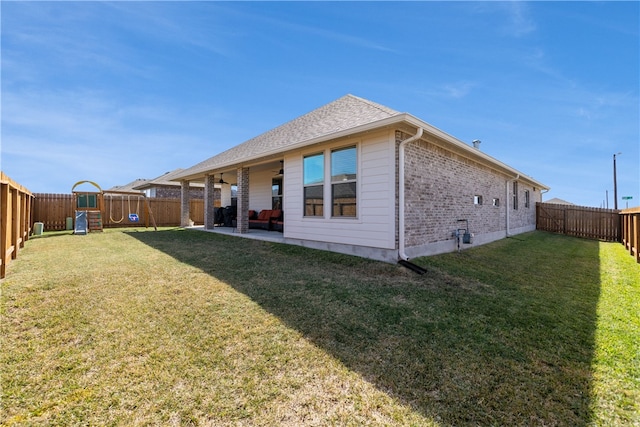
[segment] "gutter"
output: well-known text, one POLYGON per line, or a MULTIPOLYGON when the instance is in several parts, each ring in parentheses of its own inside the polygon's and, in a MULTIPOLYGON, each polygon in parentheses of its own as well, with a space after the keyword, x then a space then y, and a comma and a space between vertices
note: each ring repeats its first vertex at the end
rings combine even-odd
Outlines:
POLYGON ((418 127, 417 133, 413 136, 401 142, 399 146, 399 226, 399 257, 406 262, 409 259, 405 252, 405 175, 405 146, 409 143, 419 140, 422 136, 424 131, 423 127, 418 127))
POLYGON ((541 189, 541 200, 540 200, 542 203, 542 195, 545 194, 551 190, 549 189, 541 189))
POLYGON ((520 174, 517 174, 515 178, 511 179, 505 181, 505 193, 506 201, 505 205, 506 211, 506 237, 510 237, 512 236, 509 231, 510 229, 510 217, 509 212, 510 214, 509 201, 510 197, 509 196, 509 187, 512 183, 517 181, 520 177, 520 174))

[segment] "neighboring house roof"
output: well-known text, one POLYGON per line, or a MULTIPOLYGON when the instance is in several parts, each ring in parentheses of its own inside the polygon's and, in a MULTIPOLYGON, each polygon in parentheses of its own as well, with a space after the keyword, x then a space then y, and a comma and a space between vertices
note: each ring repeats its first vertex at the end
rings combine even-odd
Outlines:
POLYGON ((576 205, 573 203, 569 202, 562 199, 556 198, 554 198, 547 201, 544 201, 544 203, 556 204, 567 205, 576 205))
POLYGON ((405 129, 409 126, 415 129, 422 128, 428 133, 446 141, 447 148, 502 172, 515 178, 525 179, 542 189, 550 189, 547 186, 450 135, 407 113, 402 113, 376 103, 349 94, 293 120, 246 141, 232 148, 205 160, 177 174, 172 178, 176 180, 201 180, 206 174, 271 156, 279 155, 287 151, 308 146, 333 139, 389 126, 397 126, 405 129))
POLYGON ((140 185, 141 185, 147 181, 146 179, 137 179, 127 184, 120 186, 116 186, 104 191, 118 191, 133 192, 137 192, 142 193, 142 191, 137 190, 136 187, 140 185))
MULTIPOLYGON (((135 190, 143 190, 148 189, 153 187, 164 186, 169 186, 176 187, 180 186, 181 183, 171 180, 185 170, 181 168, 179 168, 168 172, 156 178, 148 180, 140 180, 142 182, 132 187, 135 190)), ((190 183, 190 187, 204 187, 204 184, 200 183, 190 183)))

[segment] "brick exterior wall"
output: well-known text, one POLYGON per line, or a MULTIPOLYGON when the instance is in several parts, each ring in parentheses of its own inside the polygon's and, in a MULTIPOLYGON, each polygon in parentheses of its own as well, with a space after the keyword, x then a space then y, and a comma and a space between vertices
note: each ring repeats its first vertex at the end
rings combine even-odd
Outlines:
MULTIPOLYGON (((160 185, 153 187, 155 194, 153 197, 160 198, 180 198, 182 194, 182 187, 178 186, 169 186, 160 185)), ((204 194, 204 189, 200 187, 198 188, 190 188, 189 193, 190 199, 202 199, 204 194)))
POLYGON ((249 229, 248 217, 249 203, 249 168, 237 168, 237 175, 237 228, 239 233, 248 233, 249 229))
MULTIPOLYGON (((204 202, 204 229, 214 229, 214 212, 215 200, 215 175, 205 175, 204 202)), ((220 191, 218 188, 218 194, 220 191)))
POLYGON ((181 227, 188 227, 190 224, 190 204, 189 191, 190 187, 188 181, 181 181, 181 219, 180 223, 181 227))
MULTIPOLYGON (((464 228, 464 223, 456 221, 460 219, 468 220, 470 232, 479 237, 486 236, 488 241, 506 236, 506 209, 509 209, 509 228, 511 233, 520 232, 524 228, 535 227, 535 202, 541 200, 540 190, 526 185, 522 182, 518 183, 519 206, 517 210, 513 210, 511 197, 512 183, 507 181, 512 177, 502 174, 471 160, 451 152, 423 139, 405 146, 405 243, 408 248, 451 241, 452 245, 448 250, 455 248, 455 238, 451 234, 458 228, 464 228), (529 207, 525 207, 525 190, 529 190, 530 196, 529 207), (474 204, 474 196, 482 196, 482 204, 474 204), (493 206, 493 199, 499 199, 499 206, 493 206), (507 184, 509 195, 507 201, 507 184)), ((397 131, 396 140, 403 140, 410 136, 397 131)))

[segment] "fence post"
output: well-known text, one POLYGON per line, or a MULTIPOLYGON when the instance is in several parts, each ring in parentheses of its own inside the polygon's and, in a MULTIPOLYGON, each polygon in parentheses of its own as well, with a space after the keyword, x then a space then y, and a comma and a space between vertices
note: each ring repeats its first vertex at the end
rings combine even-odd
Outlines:
POLYGON ((25 188, 13 181, 2 172, 0 172, 0 273, 0 278, 4 278, 6 273, 6 268, 11 259, 16 259, 18 255, 18 250, 24 247, 24 243, 28 238, 31 214, 30 212, 31 204, 28 200, 34 196, 25 188))
POLYGON ((633 221, 633 231, 634 235, 632 238, 636 253, 636 262, 640 262, 640 227, 638 227, 640 220, 639 221, 640 216, 640 212, 636 212, 636 213, 632 215, 633 221))

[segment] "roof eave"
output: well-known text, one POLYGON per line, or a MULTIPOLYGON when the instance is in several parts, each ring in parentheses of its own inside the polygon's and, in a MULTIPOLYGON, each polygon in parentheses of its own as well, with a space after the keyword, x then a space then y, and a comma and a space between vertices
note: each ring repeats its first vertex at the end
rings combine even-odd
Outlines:
POLYGON ((409 114, 406 114, 407 118, 406 122, 417 128, 422 127, 426 133, 433 135, 451 144, 466 156, 472 160, 480 160, 484 164, 499 172, 501 172, 513 178, 528 182, 534 186, 544 190, 549 190, 549 187, 527 175, 470 145, 435 127, 409 114))
MULTIPOLYGON (((474 160, 478 160, 495 170, 518 179, 526 181, 544 190, 549 190, 549 187, 479 150, 469 145, 447 133, 427 123, 408 113, 401 113, 362 125, 323 135, 312 139, 304 140, 292 145, 245 158, 242 162, 244 164, 290 151, 348 136, 405 123, 415 128, 421 127, 428 133, 451 144, 467 157, 474 160)), ((225 169, 239 164, 237 161, 218 165, 215 169, 204 168, 190 172, 186 170, 187 174, 179 174, 172 179, 172 181, 192 180, 201 179, 208 173, 225 169)))
MULTIPOLYGON (((327 134, 306 140, 300 141, 296 143, 282 148, 264 152, 257 155, 247 157, 242 160, 242 164, 250 163, 260 159, 269 157, 290 151, 313 145, 359 133, 366 132, 388 126, 405 121, 406 112, 390 117, 358 126, 327 134)), ((174 177, 171 181, 177 181, 199 179, 203 178, 207 173, 222 170, 240 164, 237 162, 227 162, 219 165, 212 169, 204 167, 199 170, 191 171, 185 169, 186 174, 180 174, 174 177)))

